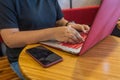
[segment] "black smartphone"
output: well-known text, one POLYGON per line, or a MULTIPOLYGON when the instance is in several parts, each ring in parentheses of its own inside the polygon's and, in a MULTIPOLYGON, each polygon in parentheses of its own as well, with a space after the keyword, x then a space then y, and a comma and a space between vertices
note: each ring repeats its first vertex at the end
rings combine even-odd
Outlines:
POLYGON ((48 67, 52 65, 62 61, 63 60, 62 57, 58 55, 46 48, 42 46, 36 46, 38 47, 34 47, 26 50, 27 53, 34 59, 44 67, 48 67))

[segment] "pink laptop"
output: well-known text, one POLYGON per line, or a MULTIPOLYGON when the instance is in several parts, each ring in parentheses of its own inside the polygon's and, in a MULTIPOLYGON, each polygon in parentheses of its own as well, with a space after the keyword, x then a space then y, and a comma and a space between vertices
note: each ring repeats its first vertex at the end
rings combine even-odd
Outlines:
POLYGON ((60 49, 64 51, 66 51, 73 54, 77 54, 80 55, 84 53, 89 49, 109 35, 110 35, 112 31, 115 26, 117 21, 120 16, 120 10, 119 6, 120 8, 119 2, 120 4, 120 0, 103 0, 103 1, 99 10, 92 25, 90 30, 88 34, 80 33, 84 38, 85 40, 84 42, 76 44, 72 44, 57 42, 51 41, 53 42, 48 41, 50 42, 40 42, 40 43, 53 47, 60 49))

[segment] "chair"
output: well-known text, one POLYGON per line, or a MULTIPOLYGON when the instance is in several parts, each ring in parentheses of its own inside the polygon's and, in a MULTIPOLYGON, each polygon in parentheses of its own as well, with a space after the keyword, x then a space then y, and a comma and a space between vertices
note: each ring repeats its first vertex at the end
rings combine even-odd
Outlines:
POLYGON ((76 8, 70 9, 64 9, 62 10, 64 15, 64 18, 70 21, 75 21, 77 23, 83 24, 92 25, 94 19, 96 15, 99 8, 99 6, 91 6, 87 7, 76 8))
POLYGON ((2 41, 3 43, 1 36, 0 37, 0 56, 3 56, 2 45, 2 41))
POLYGON ((19 78, 11 68, 6 56, 2 57, 0 57, 0 79, 3 80, 21 80, 19 78))

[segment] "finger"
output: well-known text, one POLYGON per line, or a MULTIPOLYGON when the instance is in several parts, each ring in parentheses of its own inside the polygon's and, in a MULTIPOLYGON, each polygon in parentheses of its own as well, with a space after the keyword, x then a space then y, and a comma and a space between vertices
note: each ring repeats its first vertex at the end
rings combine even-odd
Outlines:
POLYGON ((75 41, 73 42, 76 43, 80 42, 80 40, 81 39, 77 38, 78 37, 74 34, 69 38, 73 40, 71 41, 75 41))
POLYGON ((80 25, 81 29, 82 32, 86 33, 86 31, 83 25, 80 25))
POLYGON ((87 25, 83 24, 84 32, 87 33, 90 29, 91 28, 87 25))
POLYGON ((79 34, 81 33, 77 33, 76 36, 79 41, 79 42, 83 42, 84 40, 84 38, 79 34))
POLYGON ((76 42, 84 41, 83 38, 78 31, 73 28, 70 28, 70 29, 72 33, 71 34, 71 38, 76 42))
POLYGON ((74 34, 78 40, 79 42, 84 41, 84 39, 77 30, 74 29, 74 34))

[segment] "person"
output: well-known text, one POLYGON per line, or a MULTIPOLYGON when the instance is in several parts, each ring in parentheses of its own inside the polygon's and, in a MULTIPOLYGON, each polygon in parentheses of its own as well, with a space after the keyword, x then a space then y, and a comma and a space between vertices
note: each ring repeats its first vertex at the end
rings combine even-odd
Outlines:
POLYGON ((11 66, 16 73, 17 73, 19 77, 23 79, 19 70, 18 59, 19 55, 21 51, 26 45, 31 44, 38 43, 41 41, 52 40, 56 40, 56 41, 72 43, 72 44, 77 43, 83 40, 81 36, 78 32, 79 31, 88 32, 90 28, 89 27, 88 25, 83 24, 71 23, 65 19, 63 15, 60 7, 57 0, 0 0, 0 33, 3 40, 6 46, 6 53, 8 57, 9 63, 10 61, 11 66))
POLYGON ((115 36, 120 37, 120 20, 118 20, 116 25, 115 26, 115 27, 112 32, 111 35, 115 36))

